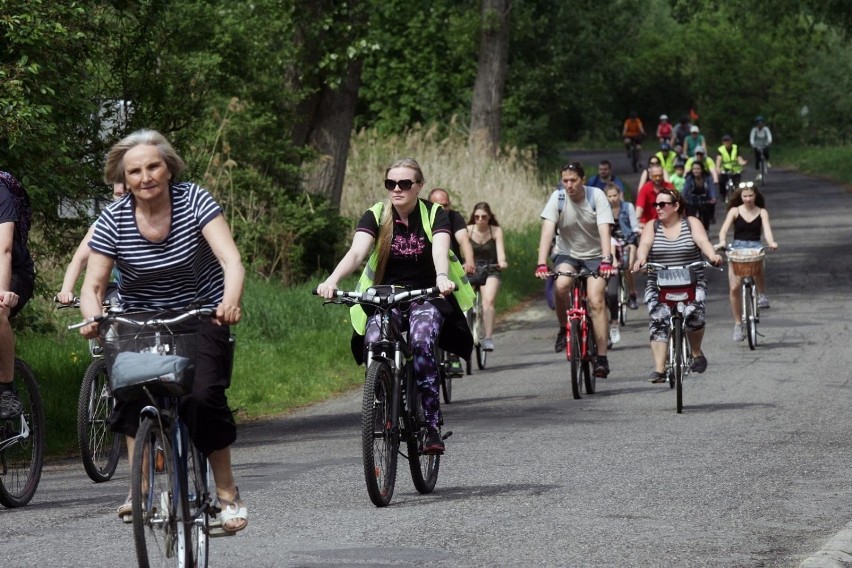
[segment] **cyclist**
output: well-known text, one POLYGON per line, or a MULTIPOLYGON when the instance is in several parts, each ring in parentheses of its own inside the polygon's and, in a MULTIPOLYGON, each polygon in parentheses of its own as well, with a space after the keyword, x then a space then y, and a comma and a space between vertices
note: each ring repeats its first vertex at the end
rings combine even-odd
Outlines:
POLYGON ((660 143, 671 143, 673 132, 673 128, 666 114, 662 114, 659 118, 659 121, 656 132, 656 137, 660 143))
MULTIPOLYGON (((155 130, 138 130, 116 143, 108 153, 104 170, 104 180, 123 183, 130 195, 105 208, 98 220, 89 246, 91 250, 81 294, 81 312, 86 319, 101 314, 104 296, 114 265, 121 273, 118 295, 126 309, 152 311, 179 310, 203 298, 202 306, 216 309, 214 321, 202 323, 192 392, 183 398, 181 411, 196 447, 208 458, 213 473, 220 512, 217 516, 223 530, 232 533, 245 529, 248 519, 247 510, 233 476, 230 447, 236 438, 236 427, 225 392, 229 385, 233 353, 229 326, 240 321, 244 273, 239 253, 221 209, 207 191, 192 183, 176 183, 186 165, 165 137, 155 130)), ((140 412, 145 402, 116 399, 116 405, 110 418, 111 429, 125 434, 131 462, 140 412)), ((131 503, 129 498, 117 511, 124 522, 131 522, 131 503)), ((80 328, 86 338, 98 337, 98 323, 80 328)))
POLYGON ((663 168, 665 173, 670 177, 674 173, 674 169, 678 156, 676 152, 672 151, 671 146, 667 141, 660 144, 660 151, 655 154, 663 168))
POLYGON ((624 121, 622 135, 628 158, 632 157, 630 147, 632 143, 635 143, 636 149, 641 151, 641 143, 645 136, 643 124, 636 111, 631 111, 628 118, 624 121))
MULTIPOLYGON (((765 236, 769 249, 776 250, 778 246, 774 239, 764 199, 758 188, 750 185, 741 185, 730 200, 728 206, 728 213, 719 233, 719 244, 722 249, 726 246, 727 234, 733 224, 734 232, 733 248, 761 248, 761 235, 765 236)), ((741 279, 734 274, 733 270, 729 270, 730 301, 734 322, 733 341, 743 341, 744 335, 741 318, 741 300, 740 293, 741 279)), ((755 276, 758 293, 758 304, 761 309, 768 309, 770 304, 765 294, 765 271, 763 265, 755 276)))
MULTIPOLYGON (((410 305, 405 312, 397 308, 391 312, 401 330, 408 329, 418 387, 428 428, 423 450, 426 454, 441 454, 446 450, 440 431, 439 375, 434 349, 435 340, 447 351, 468 359, 472 350, 473 340, 462 311, 471 308, 473 301, 473 291, 464 278, 464 269, 450 248, 451 225, 444 209, 417 197, 425 182, 422 171, 416 160, 405 158, 394 162, 385 171, 384 186, 388 192, 388 200, 377 203, 365 212, 359 222, 349 249, 328 278, 317 287, 317 294, 326 299, 332 298, 340 280, 357 270, 366 261, 366 266, 359 279, 358 290, 364 290, 373 285, 391 284, 423 288, 438 286, 443 297, 410 305)), ((380 320, 354 308, 350 313, 353 327, 356 333, 353 337, 353 354, 360 365, 364 358, 364 345, 377 341, 380 335, 380 320)))
MULTIPOLYGON (((657 221, 646 224, 641 235, 633 270, 638 271, 649 261, 670 265, 685 265, 702 259, 702 252, 717 266, 723 261, 713 248, 704 228, 698 220, 684 215, 684 200, 677 190, 662 189, 656 197, 655 206, 659 216, 657 221)), ((650 273, 645 291, 645 302, 648 307, 650 319, 650 344, 655 367, 648 378, 653 384, 666 382, 665 369, 670 309, 666 304, 659 302, 655 273, 650 273)), ((705 325, 705 311, 706 283, 702 269, 697 269, 698 282, 695 299, 685 317, 685 324, 694 360, 691 369, 697 373, 703 373, 707 367, 707 359, 701 348, 705 325)))
POLYGON ((684 140, 683 148, 687 158, 693 158, 697 147, 705 147, 704 135, 700 134, 700 130, 698 126, 692 125, 689 130, 689 135, 684 140))
POLYGON ((22 405, 12 386, 14 375, 15 341, 10 321, 20 312, 32 296, 35 276, 34 265, 28 249, 28 236, 31 220, 31 209, 28 195, 20 182, 8 172, 0 171, 0 249, 4 253, 0 262, 0 420, 8 420, 18 417, 23 411, 22 405))
MULTIPOLYGON (((79 276, 87 264, 90 251, 91 250, 88 245, 94 232, 95 223, 93 223, 80 243, 71 260, 65 272, 61 289, 56 296, 57 301, 63 304, 70 304, 74 299, 74 294, 73 289, 79 276)), ((113 183, 113 200, 117 201, 126 194, 124 183, 113 183)))
MULTIPOLYGON (((610 372, 607 358, 608 318, 605 302, 606 278, 613 272, 610 228, 614 221, 609 203, 601 189, 584 186, 585 176, 583 166, 578 162, 573 162, 561 167, 561 180, 564 191, 553 191, 541 214, 542 225, 535 276, 541 279, 550 278, 546 260, 556 235, 556 250, 552 259, 555 272, 579 271, 584 267, 592 272, 597 271, 605 278, 590 278, 587 282, 587 293, 598 349, 594 365, 595 377, 605 378, 610 372)), ((555 345, 555 352, 565 351, 567 343, 566 333, 568 296, 572 279, 566 276, 558 276, 555 285, 554 296, 559 327, 555 345)))
POLYGON ((598 173, 587 180, 587 185, 604 190, 608 183, 614 183, 619 189, 619 190, 623 196, 625 189, 624 182, 612 173, 612 166, 610 161, 604 159, 599 162, 598 167, 598 173))
POLYGON ((674 173, 670 176, 670 181, 675 189, 682 192, 685 181, 685 160, 680 156, 675 160, 674 173))
POLYGON ((726 197, 728 179, 732 180, 735 188, 739 187, 742 169, 748 162, 738 154, 738 146, 732 142, 732 138, 730 134, 725 134, 722 138, 723 144, 717 148, 718 154, 716 158, 716 169, 718 173, 719 194, 726 197))
POLYGON ((706 171, 710 176, 715 184, 718 186, 718 173, 716 169, 715 164, 711 158, 707 155, 704 146, 695 147, 694 157, 687 159, 685 165, 685 172, 688 174, 692 169, 692 165, 696 162, 702 163, 706 171))
POLYGON ((772 135, 770 129, 766 126, 762 116, 757 116, 755 120, 756 124, 751 130, 749 139, 751 147, 754 149, 755 159, 755 168, 757 172, 757 179, 761 178, 760 169, 760 165, 761 161, 765 156, 767 169, 770 167, 769 158, 769 148, 772 143, 772 135))
MULTIPOLYGON (((620 268, 630 267, 635 261, 636 249, 640 233, 638 220, 633 204, 623 200, 613 183, 606 187, 606 197, 610 204, 615 222, 612 229, 612 235, 620 244, 622 248, 622 258, 618 259, 620 268)), ((629 309, 638 309, 638 302, 635 287, 635 280, 631 271, 627 270, 626 277, 629 296, 628 305, 629 309)))
POLYGON ((467 226, 476 263, 496 264, 499 268, 488 268, 486 283, 479 288, 482 298, 483 321, 485 336, 482 342, 482 350, 493 351, 494 347, 493 336, 495 317, 495 300, 501 284, 501 276, 500 271, 508 267, 506 257, 502 230, 488 203, 482 202, 475 204, 467 226))
MULTIPOLYGON (((451 249, 458 259, 463 262, 464 271, 468 274, 472 274, 475 270, 474 253, 467 230, 467 225, 462 215, 452 208, 448 192, 441 188, 433 188, 429 194, 429 200, 443 207, 449 217, 451 228, 451 249)), ((451 353, 447 353, 447 359, 449 366, 449 373, 453 376, 460 377, 465 374, 458 355, 451 353)))
MULTIPOLYGON (((650 178, 650 169, 655 166, 662 166, 662 162, 659 156, 655 154, 649 157, 647 166, 640 175, 639 181, 637 185, 640 188, 648 182, 650 178)), ((669 182, 669 176, 667 172, 663 167, 662 171, 665 181, 669 182)))
POLYGON ((686 139, 690 134, 692 126, 688 115, 682 115, 679 119, 678 124, 673 129, 671 144, 679 155, 683 155, 683 149, 686 139), (678 146, 681 149, 678 151, 678 146))
POLYGON ((654 205, 657 194, 663 189, 675 189, 672 184, 664 180, 664 171, 660 165, 649 167, 650 176, 650 180, 641 186, 636 201, 636 215, 639 221, 639 230, 642 231, 645 224, 657 218, 657 211, 654 205))
POLYGON ((700 218, 705 230, 709 228, 717 200, 716 187, 702 162, 695 161, 686 175, 682 195, 686 205, 686 215, 700 218))

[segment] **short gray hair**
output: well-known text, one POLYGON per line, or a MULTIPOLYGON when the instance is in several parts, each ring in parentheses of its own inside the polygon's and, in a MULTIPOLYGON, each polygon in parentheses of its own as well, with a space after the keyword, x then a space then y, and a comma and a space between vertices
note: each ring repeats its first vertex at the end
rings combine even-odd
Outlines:
POLYGON ((157 131, 152 129, 143 129, 134 132, 113 145, 107 156, 104 168, 104 181, 108 184, 125 183, 124 166, 123 160, 127 151, 136 146, 144 144, 156 146, 173 179, 179 177, 186 167, 185 163, 165 137, 157 131))

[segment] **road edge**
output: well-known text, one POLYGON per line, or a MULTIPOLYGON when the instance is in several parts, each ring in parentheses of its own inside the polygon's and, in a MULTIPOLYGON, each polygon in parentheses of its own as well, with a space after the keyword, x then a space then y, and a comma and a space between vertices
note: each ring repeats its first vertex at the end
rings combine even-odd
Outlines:
POLYGON ((852 522, 850 522, 829 540, 825 544, 819 551, 802 561, 798 568, 848 568, 852 563, 852 522))

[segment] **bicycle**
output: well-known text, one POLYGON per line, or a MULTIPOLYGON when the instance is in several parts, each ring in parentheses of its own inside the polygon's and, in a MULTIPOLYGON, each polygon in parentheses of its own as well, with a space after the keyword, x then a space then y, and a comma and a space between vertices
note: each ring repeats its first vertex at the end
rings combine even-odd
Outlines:
POLYGON ((32 371, 26 363, 16 358, 14 362, 14 372, 12 387, 22 404, 23 410, 20 416, 10 419, 0 421, 0 504, 10 508, 22 507, 28 504, 34 495, 39 483, 43 465, 45 416, 38 385, 32 371))
POLYGON ((767 177, 768 169, 766 154, 766 148, 758 148, 756 153, 758 172, 757 181, 760 181, 761 186, 765 186, 767 177))
MULTIPOLYGON (((77 417, 77 433, 82 463, 87 474, 92 481, 99 483, 110 480, 117 468, 121 453, 122 443, 122 435, 111 432, 108 421, 115 402, 109 383, 106 363, 103 358, 103 349, 97 340, 91 339, 89 343, 89 352, 92 360, 85 371, 78 398, 77 417)), ((79 298, 74 298, 70 304, 58 304, 58 309, 79 308, 79 298)), ((105 300, 103 304, 106 309, 112 305, 112 300, 105 300)))
POLYGON ((741 322, 745 326, 750 350, 755 350, 758 343, 758 334, 757 327, 760 317, 760 311, 755 277, 764 262, 766 247, 743 249, 735 249, 727 247, 726 252, 733 271, 736 276, 741 278, 741 322))
POLYGON ((190 441, 188 430, 179 413, 181 396, 191 391, 194 377, 194 363, 201 320, 213 314, 210 308, 196 308, 178 312, 124 313, 114 310, 68 328, 73 330, 98 320, 111 387, 115 395, 127 399, 145 399, 151 403, 141 411, 131 466, 132 523, 137 559, 140 567, 174 565, 206 567, 209 559, 209 537, 230 534, 211 521, 219 511, 213 506, 210 488, 210 469, 206 459, 190 441))
POLYGON ((594 359, 597 355, 597 345, 590 311, 588 307, 586 288, 586 280, 590 277, 600 277, 599 273, 589 271, 584 268, 579 272, 567 271, 560 271, 550 274, 554 276, 571 276, 571 284, 569 292, 569 298, 570 304, 567 310, 566 337, 566 355, 571 367, 571 384, 573 399, 582 399, 582 389, 584 385, 586 394, 594 394, 596 389, 596 379, 592 368, 594 359))
POLYGON ((435 356, 438 366, 441 392, 444 402, 448 404, 452 402, 452 385, 453 379, 463 375, 458 372, 456 367, 460 368, 461 362, 457 359, 453 360, 448 353, 436 345, 435 350, 435 356))
MULTIPOLYGON (((408 303, 421 302, 441 295, 438 287, 397 291, 398 287, 384 285, 370 287, 365 292, 334 290, 335 299, 323 302, 351 306, 357 304, 374 308, 380 321, 380 340, 367 346, 365 381, 363 390, 361 435, 364 472, 367 491, 371 501, 377 508, 390 505, 396 482, 398 455, 407 458, 415 489, 422 494, 432 493, 436 484, 440 465, 440 455, 422 453, 427 431, 427 427, 413 369, 413 358, 405 333, 398 328, 390 312, 408 303), (405 442, 407 454, 402 454, 400 442, 405 442)), ((453 432, 447 432, 441 437, 446 440, 453 432)))
POLYGON ((697 284, 696 268, 701 267, 717 268, 706 261, 702 260, 682 266, 672 266, 651 262, 646 263, 647 268, 657 271, 657 286, 660 302, 670 307, 668 351, 666 366, 666 380, 671 388, 676 389, 676 413, 683 413, 683 384, 692 369, 693 357, 685 327, 686 312, 690 304, 695 300, 697 284))
POLYGON ((635 173, 638 173, 641 167, 641 160, 640 156, 641 152, 640 148, 641 148, 639 140, 635 138, 631 138, 629 146, 628 155, 631 162, 632 171, 635 173))
POLYGON ((720 187, 724 194, 724 202, 727 204, 732 197, 740 183, 739 181, 741 174, 729 169, 724 169, 719 173, 720 183, 720 187), (725 182, 723 186, 721 182, 724 177, 725 182))
MULTIPOLYGON (((487 363, 487 351, 482 348, 482 342, 485 338, 484 319, 480 287, 484 280, 480 283, 471 282, 475 295, 474 303, 471 309, 465 314, 467 322, 473 336, 474 348, 476 356, 477 366, 479 370, 485 370, 487 363)), ((482 270, 487 274, 488 270, 499 269, 499 264, 493 264, 477 263, 477 269, 482 270)), ((470 358, 466 363, 466 374, 470 376, 472 369, 472 363, 470 358)))

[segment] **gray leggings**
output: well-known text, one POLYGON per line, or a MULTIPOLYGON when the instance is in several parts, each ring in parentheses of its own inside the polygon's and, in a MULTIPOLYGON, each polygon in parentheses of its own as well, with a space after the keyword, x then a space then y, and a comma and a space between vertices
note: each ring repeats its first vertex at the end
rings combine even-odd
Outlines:
MULTIPOLYGON (((404 313, 396 308, 391 311, 391 315, 399 329, 409 331, 409 344, 414 358, 414 372, 421 397, 425 418, 429 426, 438 429, 440 414, 438 366, 435 357, 435 349, 443 320, 441 312, 430 301, 419 304, 413 304, 404 313)), ((380 337, 380 316, 374 315, 369 318, 365 334, 365 345, 378 341, 380 337)))

